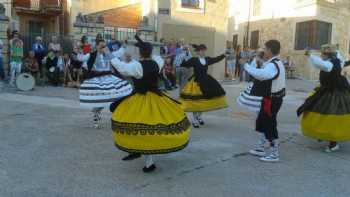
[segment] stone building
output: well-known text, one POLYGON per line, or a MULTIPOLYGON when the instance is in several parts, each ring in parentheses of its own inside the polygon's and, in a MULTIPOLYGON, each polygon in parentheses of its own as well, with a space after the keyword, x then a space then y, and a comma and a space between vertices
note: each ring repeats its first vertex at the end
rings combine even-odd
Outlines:
POLYGON ((314 49, 316 53, 322 44, 330 43, 339 44, 340 50, 344 57, 349 57, 350 27, 350 21, 348 19, 350 15, 350 0, 253 0, 244 1, 235 0, 231 0, 229 20, 230 20, 228 29, 231 41, 236 45, 248 45, 252 48, 256 48, 263 45, 264 42, 270 39, 277 39, 281 41, 282 47, 282 57, 291 56, 296 66, 298 74, 302 77, 310 79, 317 79, 317 71, 310 67, 307 60, 304 55, 304 49, 308 47, 314 49))

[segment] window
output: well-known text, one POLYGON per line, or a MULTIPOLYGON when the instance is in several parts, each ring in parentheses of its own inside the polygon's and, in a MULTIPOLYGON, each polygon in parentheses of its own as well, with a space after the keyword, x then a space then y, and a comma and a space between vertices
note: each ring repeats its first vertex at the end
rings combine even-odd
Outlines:
POLYGON ((261 0, 254 0, 253 3, 253 16, 257 16, 261 15, 261 0))
POLYGON ((196 13, 200 14, 204 14, 205 12, 205 0, 176 0, 176 11, 183 12, 196 13))
POLYGON ((332 29, 332 24, 330 23, 320 21, 316 20, 312 20, 312 21, 301 22, 296 24, 295 48, 297 50, 303 50, 308 47, 312 48, 317 50, 320 49, 323 44, 326 44, 331 42, 332 29))
POLYGON ((181 0, 181 6, 184 8, 190 8, 199 9, 200 7, 200 0, 181 0))
POLYGON ((259 46, 259 31, 253 31, 251 32, 250 43, 250 48, 253 49, 257 49, 259 46))

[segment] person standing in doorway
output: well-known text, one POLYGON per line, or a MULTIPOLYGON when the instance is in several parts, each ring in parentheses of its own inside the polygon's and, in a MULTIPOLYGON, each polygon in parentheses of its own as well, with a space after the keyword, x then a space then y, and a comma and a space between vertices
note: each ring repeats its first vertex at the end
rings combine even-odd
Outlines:
POLYGON ((229 45, 227 46, 226 55, 227 71, 230 79, 233 80, 235 80, 235 75, 236 59, 236 55, 234 50, 233 50, 231 45, 229 45))

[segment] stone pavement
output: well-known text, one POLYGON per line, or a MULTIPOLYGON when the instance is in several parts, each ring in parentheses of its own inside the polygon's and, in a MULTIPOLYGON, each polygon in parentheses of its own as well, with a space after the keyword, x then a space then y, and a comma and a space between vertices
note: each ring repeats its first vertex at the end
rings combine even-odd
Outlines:
POLYGON ((103 130, 94 130, 89 123, 91 116, 87 111, 78 108, 78 91, 74 89, 39 87, 30 92, 19 92, 5 86, 0 94, 0 197, 11 197, 132 197, 136 196, 155 197, 173 196, 180 197, 234 197, 350 197, 349 183, 350 179, 350 143, 343 143, 341 151, 333 154, 322 153, 324 144, 304 137, 300 134, 299 121, 295 114, 296 107, 301 104, 315 83, 298 80, 288 81, 288 93, 279 118, 279 126, 281 134, 281 163, 269 164, 259 162, 257 158, 248 155, 247 151, 255 141, 256 134, 253 130, 253 116, 237 106, 235 100, 240 91, 246 84, 223 82, 230 101, 231 108, 205 114, 206 125, 202 128, 193 130, 190 145, 182 152, 157 156, 157 171, 152 174, 142 174, 143 159, 125 163, 120 160, 126 154, 114 148, 110 127, 110 114, 106 111, 103 115, 103 130))

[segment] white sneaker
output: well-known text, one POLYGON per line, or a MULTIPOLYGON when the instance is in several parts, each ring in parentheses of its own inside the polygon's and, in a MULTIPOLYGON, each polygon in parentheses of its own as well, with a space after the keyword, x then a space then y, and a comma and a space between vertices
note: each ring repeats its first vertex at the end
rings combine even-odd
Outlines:
POLYGON ((265 162, 271 162, 271 163, 275 162, 279 162, 279 156, 271 154, 270 155, 263 157, 260 158, 260 161, 265 162))
POLYGON ((330 153, 335 152, 341 149, 340 148, 339 144, 338 143, 337 145, 331 148, 328 146, 327 147, 325 150, 326 153, 330 153))
POLYGON ((253 149, 249 151, 249 155, 250 154, 254 156, 262 157, 266 156, 266 154, 265 150, 259 149, 253 149))
POLYGON ((265 162, 279 162, 279 147, 280 146, 276 145, 275 146, 270 148, 271 152, 267 155, 260 158, 260 161, 265 162))

